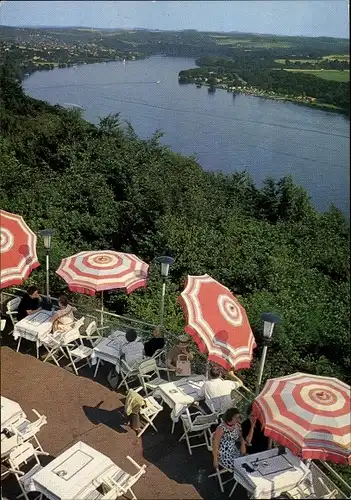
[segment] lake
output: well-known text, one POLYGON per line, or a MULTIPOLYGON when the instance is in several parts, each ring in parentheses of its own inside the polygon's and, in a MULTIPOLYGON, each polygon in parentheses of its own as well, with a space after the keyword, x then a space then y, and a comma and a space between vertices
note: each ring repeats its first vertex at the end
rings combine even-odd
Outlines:
POLYGON ((196 66, 194 60, 186 58, 172 58, 160 56, 138 61, 114 62, 37 72, 26 78, 23 83, 26 92, 36 98, 63 105, 69 103, 81 106, 85 109, 84 118, 96 124, 100 117, 119 112, 122 119, 130 122, 138 135, 144 138, 150 137, 158 128, 165 133, 162 142, 170 146, 173 150, 186 155, 196 155, 198 161, 205 170, 222 171, 226 173, 247 170, 259 186, 266 177, 280 178, 291 173, 296 183, 305 187, 317 209, 324 211, 332 203, 349 215, 349 120, 343 116, 290 103, 268 100, 252 96, 237 95, 234 99, 232 94, 222 90, 209 94, 206 86, 199 89, 192 85, 178 85, 178 71, 196 66))

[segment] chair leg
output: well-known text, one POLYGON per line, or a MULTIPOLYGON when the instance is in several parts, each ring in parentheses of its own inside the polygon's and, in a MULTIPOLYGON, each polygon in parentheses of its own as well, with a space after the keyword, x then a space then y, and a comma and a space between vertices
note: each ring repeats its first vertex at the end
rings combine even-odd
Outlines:
POLYGON ((22 338, 23 337, 19 337, 16 351, 17 353, 19 350, 20 346, 22 338))
POLYGON ((36 341, 36 356, 38 360, 39 358, 39 341, 36 341))
POLYGON ((76 375, 79 376, 78 371, 76 367, 73 359, 69 350, 70 349, 67 349, 69 358, 71 362, 68 366, 71 366, 72 364, 72 367, 76 375))
POLYGON ((137 498, 131 488, 129 488, 129 490, 127 491, 129 491, 131 495, 133 500, 137 500, 137 498))
POLYGON ((172 421, 172 425, 171 434, 175 433, 174 432, 175 426, 175 421, 172 421))
POLYGON ((229 497, 231 497, 235 490, 238 484, 236 481, 229 495, 229 497))
POLYGON ((96 366, 93 377, 96 378, 100 364, 100 358, 98 358, 96 366))

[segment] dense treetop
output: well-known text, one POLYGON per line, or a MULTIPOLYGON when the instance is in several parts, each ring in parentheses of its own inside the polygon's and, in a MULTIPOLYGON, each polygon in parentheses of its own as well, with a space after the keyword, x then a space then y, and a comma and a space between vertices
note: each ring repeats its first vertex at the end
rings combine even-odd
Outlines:
MULTIPOLYGON (((149 286, 145 291, 137 291, 127 297, 123 294, 111 293, 108 298, 110 309, 154 323, 158 322, 160 283, 154 257, 168 253, 176 258, 167 293, 165 324, 169 331, 180 333, 184 327, 183 313, 176 301, 187 274, 209 273, 237 294, 245 307, 259 344, 253 366, 257 368, 257 359, 260 353, 260 312, 268 310, 279 314, 282 320, 269 350, 265 377, 277 376, 297 371, 334 375, 350 383, 349 317, 350 295, 349 225, 339 211, 331 206, 327 213, 317 213, 304 190, 294 184, 289 176, 278 181, 267 179, 261 190, 256 187, 246 173, 234 173, 230 176, 204 172, 194 159, 174 153, 160 144, 158 133, 148 140, 138 138, 131 127, 121 123, 116 115, 104 118, 97 127, 83 120, 78 112, 64 109, 25 96, 19 82, 12 77, 11 71, 4 65, 1 70, 1 124, 0 151, 2 166, 0 185, 0 207, 22 215, 34 231, 49 227, 55 228, 52 258, 52 270, 58 267, 61 258, 78 251, 90 249, 113 249, 133 252, 152 265, 149 286)), ((52 272, 53 295, 60 292, 65 284, 52 272)), ((44 286, 44 271, 40 267, 30 279, 44 286)), ((252 384, 255 374, 253 369, 241 372, 247 384, 252 384)), ((39 241, 39 257, 45 255, 39 241)))

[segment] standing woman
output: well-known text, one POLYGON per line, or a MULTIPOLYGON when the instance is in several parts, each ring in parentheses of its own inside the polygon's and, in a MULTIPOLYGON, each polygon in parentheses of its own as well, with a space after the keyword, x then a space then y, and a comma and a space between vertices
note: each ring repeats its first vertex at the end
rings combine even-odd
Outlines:
POLYGON ((242 455, 241 451, 245 453, 244 444, 242 437, 240 421, 240 414, 238 408, 229 408, 223 416, 223 420, 219 425, 214 433, 212 446, 213 460, 213 464, 216 470, 220 464, 223 468, 234 469, 234 460, 242 455))

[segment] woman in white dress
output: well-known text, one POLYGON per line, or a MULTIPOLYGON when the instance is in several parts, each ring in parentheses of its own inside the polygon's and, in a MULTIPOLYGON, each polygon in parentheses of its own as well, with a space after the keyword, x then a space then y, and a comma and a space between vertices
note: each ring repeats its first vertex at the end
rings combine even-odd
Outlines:
POLYGON ((52 316, 50 321, 53 323, 53 332, 64 332, 69 331, 72 327, 75 320, 73 312, 77 310, 69 304, 66 296, 62 295, 59 299, 59 310, 52 316))

